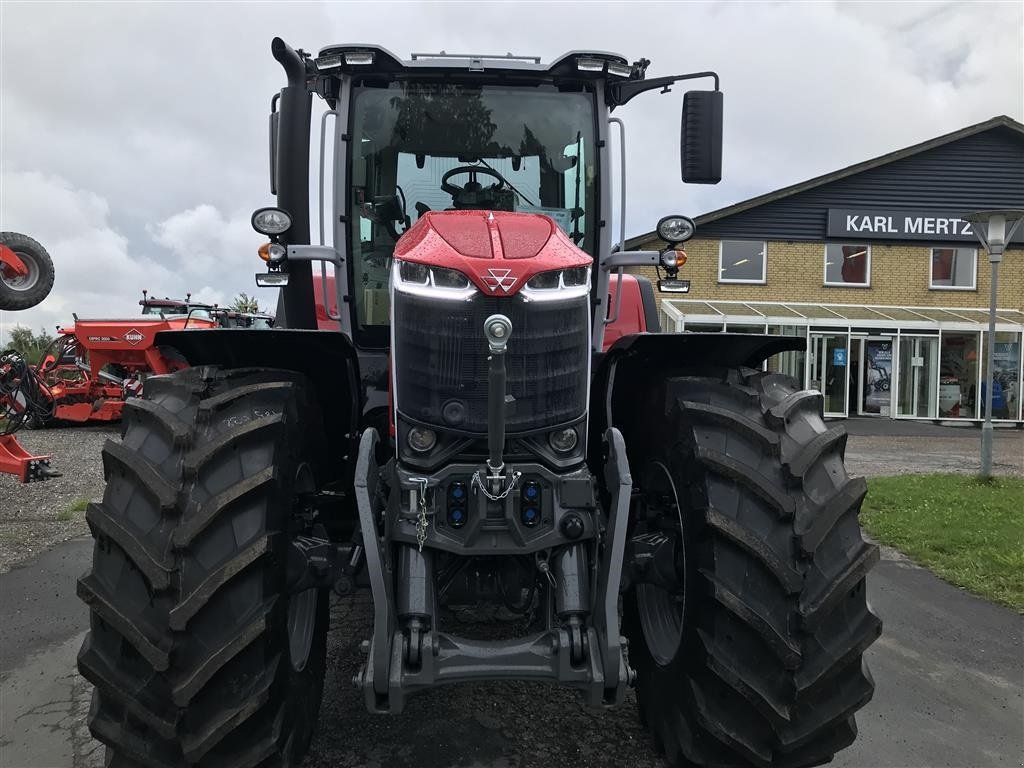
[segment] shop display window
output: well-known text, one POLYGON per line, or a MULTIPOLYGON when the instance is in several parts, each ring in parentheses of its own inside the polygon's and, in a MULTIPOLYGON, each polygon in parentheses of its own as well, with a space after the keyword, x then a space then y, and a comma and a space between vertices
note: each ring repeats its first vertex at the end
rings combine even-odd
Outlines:
MULTIPOLYGON (((996 332, 994 343, 993 368, 993 392, 992 419, 1020 419, 1020 401, 1021 397, 1020 374, 1021 350, 1020 335, 1013 332, 996 332)), ((978 406, 981 419, 984 417, 986 386, 983 379, 978 406)), ((987 339, 980 356, 982 361, 982 379, 987 369, 987 339)))
POLYGON ((944 333, 941 338, 940 353, 940 369, 938 410, 940 418, 967 418, 974 419, 978 417, 977 401, 978 357, 979 333, 944 333))

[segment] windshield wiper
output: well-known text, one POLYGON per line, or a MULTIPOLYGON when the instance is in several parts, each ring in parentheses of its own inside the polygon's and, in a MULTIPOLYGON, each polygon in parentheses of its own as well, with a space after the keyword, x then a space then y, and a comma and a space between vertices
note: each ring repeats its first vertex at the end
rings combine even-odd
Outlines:
POLYGON ((521 198, 530 205, 534 207, 540 207, 532 202, 521 192, 503 175, 496 171, 496 169, 489 165, 484 158, 477 158, 484 166, 497 173, 501 176, 512 190, 521 198))

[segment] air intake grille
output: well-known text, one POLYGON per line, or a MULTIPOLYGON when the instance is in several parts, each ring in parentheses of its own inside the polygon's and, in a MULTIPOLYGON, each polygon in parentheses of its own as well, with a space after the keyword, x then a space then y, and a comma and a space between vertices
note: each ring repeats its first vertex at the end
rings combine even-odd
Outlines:
POLYGON ((476 433, 487 433, 487 345, 483 332, 484 319, 497 312, 510 317, 513 329, 506 356, 507 388, 517 404, 506 425, 510 432, 528 430, 565 422, 582 414, 586 407, 589 343, 587 296, 562 302, 525 302, 518 296, 499 298, 480 295, 467 302, 443 301, 394 292, 394 343, 398 410, 409 418, 434 425, 476 433), (461 423, 452 423, 451 413, 461 413, 461 423))

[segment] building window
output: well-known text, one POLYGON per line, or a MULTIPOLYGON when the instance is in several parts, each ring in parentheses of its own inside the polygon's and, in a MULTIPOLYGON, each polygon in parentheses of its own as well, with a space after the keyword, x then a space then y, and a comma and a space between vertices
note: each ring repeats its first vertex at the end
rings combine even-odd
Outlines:
POLYGON ((933 248, 931 252, 930 273, 930 288, 948 290, 976 290, 976 280, 977 249, 971 248, 933 248))
POLYGON ((828 243, 825 248, 824 271, 824 285, 839 286, 865 287, 870 285, 870 246, 863 244, 828 243))
POLYGON ((758 283, 762 284, 766 282, 766 264, 767 244, 763 241, 735 240, 721 240, 719 251, 719 282, 726 283, 758 283))

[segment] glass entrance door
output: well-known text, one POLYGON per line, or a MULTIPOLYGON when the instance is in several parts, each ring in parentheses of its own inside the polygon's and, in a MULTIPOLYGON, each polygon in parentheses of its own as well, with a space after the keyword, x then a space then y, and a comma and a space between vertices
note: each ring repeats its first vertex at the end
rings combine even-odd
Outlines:
POLYGON ((860 357, 859 376, 861 384, 858 403, 858 414, 891 417, 891 409, 894 341, 892 337, 884 336, 870 336, 863 340, 863 350, 860 357))
POLYGON ((901 336, 899 343, 899 355, 897 412, 899 416, 938 418, 939 356, 939 341, 937 337, 917 336, 901 336))
POLYGON ((849 338, 847 333, 817 333, 810 336, 811 361, 810 376, 810 387, 821 391, 824 397, 824 416, 841 417, 847 416, 847 400, 850 382, 849 349, 849 338))

